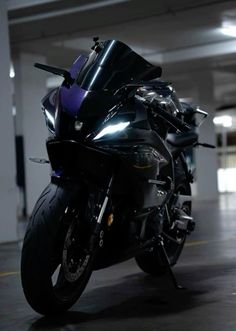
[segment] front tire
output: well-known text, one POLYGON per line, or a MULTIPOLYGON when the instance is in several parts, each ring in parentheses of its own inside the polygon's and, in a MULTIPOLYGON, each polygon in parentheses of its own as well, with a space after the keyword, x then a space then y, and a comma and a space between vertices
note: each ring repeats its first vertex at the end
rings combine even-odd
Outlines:
POLYGON ((84 224, 83 219, 85 208, 86 199, 81 200, 81 193, 77 186, 70 184, 62 184, 58 185, 50 183, 42 193, 35 206, 25 235, 22 252, 21 265, 21 274, 22 284, 25 296, 28 302, 34 310, 41 314, 45 315, 54 314, 66 311, 75 303, 82 293, 88 281, 92 271, 93 259, 86 250, 86 246, 89 240, 88 230, 84 224), (77 260, 78 261, 82 260, 83 268, 80 270, 77 264, 72 265, 70 261, 77 260), (72 248, 72 242, 78 239, 79 233, 82 233, 80 247, 76 241, 76 246, 72 248), (76 237, 72 239, 72 233, 76 232, 76 237), (55 269, 57 272, 56 280, 54 283, 55 269), (73 213, 76 213, 76 222, 75 222, 73 213), (78 220, 78 217, 83 218, 78 220), (77 254, 81 255, 74 257, 77 254))

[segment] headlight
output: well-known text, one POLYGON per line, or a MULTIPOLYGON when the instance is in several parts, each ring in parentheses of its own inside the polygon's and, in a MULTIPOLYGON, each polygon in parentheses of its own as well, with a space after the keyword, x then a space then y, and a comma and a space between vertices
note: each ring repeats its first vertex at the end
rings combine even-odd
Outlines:
POLYGON ((112 134, 123 131, 130 123, 131 122, 120 122, 120 123, 112 125, 109 125, 102 129, 94 138, 94 140, 100 139, 101 138, 106 135, 111 134, 112 134))

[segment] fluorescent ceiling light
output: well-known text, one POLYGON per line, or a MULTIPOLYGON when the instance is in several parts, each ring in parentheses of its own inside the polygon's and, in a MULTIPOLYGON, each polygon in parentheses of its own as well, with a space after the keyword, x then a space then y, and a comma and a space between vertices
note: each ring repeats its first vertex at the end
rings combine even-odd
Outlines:
POLYGON ((10 78, 14 78, 15 77, 15 73, 13 65, 11 63, 10 68, 9 74, 10 78))
POLYGON ((220 30, 222 34, 223 33, 225 35, 233 37, 236 37, 236 23, 228 21, 226 21, 222 23, 222 26, 220 30))
MULTIPOLYGON (((27 12, 25 15, 18 18, 13 18, 9 20, 9 25, 24 23, 30 22, 33 21, 46 19, 53 18, 66 15, 93 10, 94 10, 124 3, 131 1, 132 0, 102 0, 98 1, 95 1, 90 3, 86 3, 84 0, 85 4, 76 6, 71 6, 67 8, 62 8, 42 13, 36 14, 27 15, 27 12)), ((16 0, 18 4, 19 3, 23 2, 23 0, 19 1, 20 0, 16 0)), ((14 8, 14 4, 10 8, 14 8)), ((31 0, 32 3, 36 0, 31 0)), ((36 1, 39 2, 39 0, 36 1)))
POLYGON ((214 117, 213 121, 215 125, 222 125, 224 127, 232 127, 232 117, 228 115, 222 115, 224 116, 220 116, 214 117))

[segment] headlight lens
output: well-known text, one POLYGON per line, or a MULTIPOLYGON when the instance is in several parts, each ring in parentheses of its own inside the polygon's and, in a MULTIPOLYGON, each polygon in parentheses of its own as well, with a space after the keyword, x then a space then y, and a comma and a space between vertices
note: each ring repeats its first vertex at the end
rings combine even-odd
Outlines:
POLYGON ((115 133, 123 131, 130 123, 131 122, 121 122, 113 125, 109 125, 102 129, 94 138, 94 140, 97 140, 105 136, 106 135, 111 134, 115 134, 115 133))

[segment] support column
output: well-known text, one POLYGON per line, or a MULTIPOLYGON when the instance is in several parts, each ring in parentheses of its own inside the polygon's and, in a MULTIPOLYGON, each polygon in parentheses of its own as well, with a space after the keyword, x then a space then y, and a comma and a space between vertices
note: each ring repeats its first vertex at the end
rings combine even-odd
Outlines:
MULTIPOLYGON (((214 200, 218 198, 217 179, 217 169, 218 171, 216 149, 208 149, 200 147, 196 149, 196 159, 197 181, 197 198, 200 200, 214 200)), ((202 125, 199 130, 199 142, 205 142, 211 144, 216 145, 216 137, 213 119, 215 115, 214 98, 214 81, 212 72, 204 72, 202 73, 194 74, 194 79, 196 83, 198 90, 198 95, 197 102, 200 108, 208 112, 209 116, 202 125)))
POLYGON ((1 159, 0 164, 0 225, 1 229, 0 234, 0 242, 16 241, 17 237, 16 199, 16 185, 15 178, 16 176, 15 161, 14 126, 13 127, 12 104, 12 84, 9 76, 10 62, 9 37, 8 26, 6 0, 0 0, 0 36, 1 50, 0 73, 0 150, 1 159))
POLYGON ((48 165, 32 163, 29 159, 31 157, 47 158, 46 147, 45 143, 48 133, 45 123, 44 116, 41 110, 41 99, 46 93, 46 77, 45 73, 34 68, 34 63, 36 62, 45 63, 45 58, 38 55, 20 53, 15 60, 15 92, 16 114, 16 128, 17 134, 23 134, 24 142, 25 175, 26 179, 26 187, 27 215, 31 214, 34 205, 42 191, 49 182, 50 178, 49 176, 50 170, 48 165))

